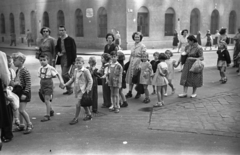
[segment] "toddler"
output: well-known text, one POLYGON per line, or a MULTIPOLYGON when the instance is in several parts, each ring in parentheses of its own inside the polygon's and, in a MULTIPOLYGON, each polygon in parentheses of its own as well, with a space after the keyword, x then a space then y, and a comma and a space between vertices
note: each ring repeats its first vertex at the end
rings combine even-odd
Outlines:
MULTIPOLYGON (((154 52, 153 54, 154 60, 153 60, 150 62, 152 66, 153 72, 155 74, 157 67, 158 63, 159 65, 158 55, 159 57, 159 52, 154 52)), ((154 84, 153 86, 153 90, 152 95, 156 94, 156 90, 154 84)))

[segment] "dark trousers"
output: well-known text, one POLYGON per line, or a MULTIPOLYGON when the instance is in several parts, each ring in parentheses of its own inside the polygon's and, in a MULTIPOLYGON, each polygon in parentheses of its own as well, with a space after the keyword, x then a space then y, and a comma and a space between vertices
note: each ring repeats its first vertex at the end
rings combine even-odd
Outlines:
POLYGON ((12 108, 10 104, 5 107, 7 107, 7 111, 8 117, 9 118, 11 123, 10 124, 12 125, 7 126, 2 128, 2 131, 1 138, 5 137, 3 138, 8 139, 12 139, 13 137, 12 129, 13 115, 12 108))
POLYGON ((110 107, 112 105, 111 102, 111 91, 109 86, 108 85, 107 83, 106 85, 106 79, 102 79, 102 83, 103 93, 103 101, 104 103, 103 104, 108 107, 110 107))
POLYGON ((98 86, 93 86, 92 89, 92 96, 93 102, 92 107, 92 111, 97 111, 98 109, 98 86))
POLYGON ((16 47, 16 40, 11 40, 10 46, 12 46, 14 44, 16 47))

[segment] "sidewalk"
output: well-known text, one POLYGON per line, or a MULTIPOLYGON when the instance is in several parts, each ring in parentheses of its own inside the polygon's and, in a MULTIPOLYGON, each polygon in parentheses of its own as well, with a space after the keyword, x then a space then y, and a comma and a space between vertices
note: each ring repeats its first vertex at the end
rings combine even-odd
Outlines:
MULTIPOLYGON (((103 52, 104 46, 102 49, 98 49, 82 48, 77 48, 77 54, 80 55, 101 55, 103 52)), ((31 47, 29 47, 25 44, 19 43, 21 44, 17 44, 17 46, 9 46, 9 44, 5 43, 0 43, 0 47, 10 49, 28 50, 32 51, 36 50, 35 45, 34 45, 31 47)), ((177 53, 177 49, 167 48, 163 48, 161 49, 147 49, 148 53, 152 55, 153 53, 157 51, 162 53, 163 52, 167 51, 165 50, 170 50, 174 53, 177 53)), ((123 50, 126 55, 130 55, 131 51, 132 50, 123 50)), ((233 46, 232 44, 228 46, 229 51, 234 49, 234 44, 233 46)), ((211 51, 215 51, 218 49, 214 47, 213 47, 211 51)), ((208 49, 207 51, 203 51, 205 52, 209 52, 208 49)))

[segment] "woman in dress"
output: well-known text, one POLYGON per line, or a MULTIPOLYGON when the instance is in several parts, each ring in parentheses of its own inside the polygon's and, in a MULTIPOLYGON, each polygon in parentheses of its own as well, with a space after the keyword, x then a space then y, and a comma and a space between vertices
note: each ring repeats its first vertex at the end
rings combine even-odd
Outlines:
POLYGON ((6 54, 0 51, 0 150, 1 152, 2 144, 2 139, 4 143, 5 142, 9 142, 13 138, 12 129, 12 123, 13 119, 12 114, 12 109, 10 104, 7 105, 6 102, 6 98, 5 93, 6 95, 5 89, 7 85, 8 87, 10 80, 10 76, 7 63, 7 59, 6 54))
MULTIPOLYGON (((130 62, 129 67, 127 71, 126 78, 126 83, 130 84, 129 85, 129 91, 126 95, 126 98, 131 98, 132 96, 132 91, 134 83, 133 85, 132 81, 133 75, 136 73, 139 68, 139 65, 141 61, 142 53, 145 52, 146 52, 146 46, 141 42, 143 38, 143 35, 139 32, 134 32, 132 36, 132 38, 135 42, 135 43, 131 49, 131 54, 129 60, 130 62)), ((142 94, 138 93, 137 94, 135 97, 136 99, 140 97, 140 95, 142 94)))
POLYGON ((220 43, 224 42, 228 44, 229 44, 229 40, 227 34, 227 29, 225 28, 221 28, 221 30, 219 32, 220 35, 219 35, 217 43, 218 43, 218 47, 220 44, 220 43))
POLYGON ((181 35, 179 39, 180 45, 179 43, 178 54, 180 51, 181 56, 180 56, 178 64, 181 63, 181 71, 182 69, 182 68, 186 60, 186 55, 185 48, 188 44, 187 38, 188 36, 188 31, 189 30, 185 29, 183 31, 182 29, 181 35))
POLYGON ((198 73, 189 72, 194 62, 198 59, 201 61, 204 60, 202 47, 198 45, 197 40, 193 35, 191 35, 187 37, 189 45, 186 47, 187 59, 185 65, 184 65, 181 77, 180 84, 181 85, 183 86, 183 93, 178 95, 180 98, 187 97, 187 93, 188 87, 193 87, 193 91, 191 97, 191 98, 195 98, 197 96, 196 92, 198 87, 201 87, 203 83, 203 74, 202 72, 198 73))
POLYGON ((50 28, 44 27, 40 30, 41 35, 42 33, 42 38, 39 43, 39 49, 41 53, 42 54, 47 55, 49 59, 49 65, 54 66, 55 66, 55 59, 56 55, 55 50, 55 40, 54 38, 50 36, 51 32, 50 28))
POLYGON ((109 33, 106 35, 106 39, 107 43, 104 48, 104 53, 108 53, 109 54, 113 51, 115 50, 116 46, 114 43, 114 41, 115 39, 113 34, 111 33, 109 33))
POLYGON ((172 46, 173 44, 173 49, 174 49, 178 46, 178 42, 179 43, 177 30, 174 31, 173 43, 172 46))

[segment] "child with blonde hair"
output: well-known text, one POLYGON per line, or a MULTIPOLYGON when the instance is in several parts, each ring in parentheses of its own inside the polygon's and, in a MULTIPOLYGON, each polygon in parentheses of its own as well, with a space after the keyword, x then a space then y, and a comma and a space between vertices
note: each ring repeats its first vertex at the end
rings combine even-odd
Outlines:
POLYGON ((27 103, 30 102, 31 98, 31 76, 29 72, 24 66, 25 60, 26 60, 26 56, 20 52, 12 54, 14 66, 18 68, 16 72, 16 77, 12 83, 11 83, 13 87, 13 92, 19 97, 20 101, 20 106, 19 110, 20 114, 20 125, 14 130, 17 131, 21 131, 25 130, 23 134, 28 134, 32 132, 33 128, 33 125, 30 119, 29 115, 26 110, 27 103), (27 128, 25 129, 25 125, 23 123, 23 118, 27 124, 27 128))
MULTIPOLYGON (((78 123, 79 116, 81 109, 81 100, 84 93, 90 93, 90 92, 92 88, 93 80, 90 71, 84 67, 84 59, 81 57, 77 57, 75 60, 75 64, 76 68, 74 71, 73 77, 66 83, 61 86, 62 90, 63 89, 67 86, 72 85, 70 84, 74 83, 74 88, 75 96, 78 100, 76 107, 75 118, 74 116, 73 120, 68 124, 73 125, 77 123, 78 123)), ((86 116, 83 120, 85 121, 92 120, 92 116, 90 110, 90 109, 91 108, 83 106, 84 109, 86 114, 86 116)))
POLYGON ((139 83, 143 85, 145 96, 145 100, 144 98, 143 103, 149 103, 150 101, 148 87, 148 85, 152 85, 152 75, 153 73, 152 66, 148 60, 148 54, 147 52, 143 52, 141 59, 142 61, 139 65, 139 69, 141 70, 139 83))
MULTIPOLYGON (((175 92, 175 89, 173 85, 174 73, 174 68, 176 68, 177 67, 176 62, 176 61, 171 59, 171 58, 173 55, 173 54, 170 50, 166 50, 165 53, 167 57, 167 59, 165 61, 168 66, 168 72, 167 77, 166 77, 168 81, 168 85, 170 86, 172 90, 172 94, 176 93, 175 92)), ((167 85, 165 88, 165 92, 164 96, 168 96, 167 91, 167 85)))
POLYGON ((158 65, 157 70, 155 74, 152 82, 157 88, 157 92, 158 102, 153 106, 156 107, 160 107, 164 105, 164 101, 163 100, 164 96, 165 88, 168 84, 168 81, 166 77, 167 77, 168 73, 168 66, 166 62, 164 61, 168 58, 167 57, 165 53, 160 53, 159 55, 159 59, 160 63, 158 65))

